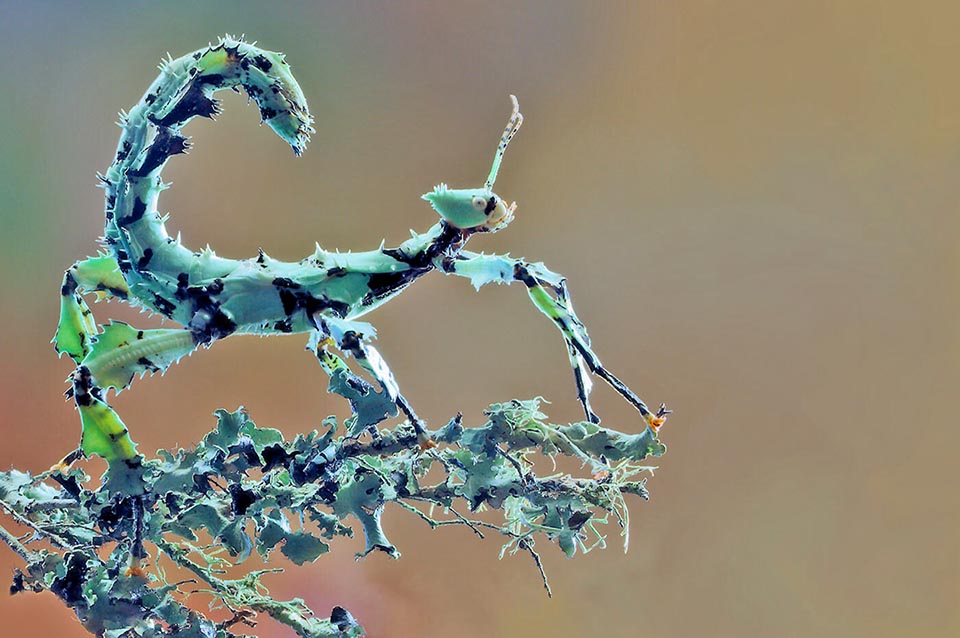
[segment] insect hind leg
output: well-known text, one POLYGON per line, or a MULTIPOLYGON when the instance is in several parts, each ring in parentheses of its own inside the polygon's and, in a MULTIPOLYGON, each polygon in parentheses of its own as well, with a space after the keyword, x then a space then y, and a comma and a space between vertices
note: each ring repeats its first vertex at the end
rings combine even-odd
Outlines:
POLYGON ((375 336, 375 331, 370 324, 322 316, 316 316, 318 328, 307 348, 314 351, 324 369, 332 378, 340 374, 348 377, 348 383, 356 387, 365 383, 350 372, 343 360, 328 351, 328 346, 335 344, 339 350, 352 356, 364 370, 372 376, 382 388, 382 396, 391 403, 392 413, 385 413, 382 406, 369 399, 363 402, 350 399, 358 418, 358 425, 374 424, 385 418, 396 415, 398 410, 404 414, 415 431, 421 449, 427 450, 436 446, 422 420, 414 411, 408 400, 401 394, 393 373, 379 352, 368 341, 375 336), (366 404, 373 405, 374 415, 367 414, 366 404))

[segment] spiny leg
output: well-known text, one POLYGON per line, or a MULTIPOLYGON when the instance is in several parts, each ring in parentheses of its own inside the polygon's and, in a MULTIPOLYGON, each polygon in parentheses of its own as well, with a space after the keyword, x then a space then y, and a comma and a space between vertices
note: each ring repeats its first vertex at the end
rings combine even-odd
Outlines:
MULTIPOLYGON (((122 299, 126 297, 128 290, 115 260, 109 256, 99 255, 75 263, 65 271, 61 288, 60 316, 57 329, 52 341, 58 355, 68 354, 77 365, 89 354, 99 332, 93 313, 83 297, 83 293, 98 292, 104 296, 114 294, 122 299)), ((51 471, 63 471, 84 455, 82 446, 66 455, 51 471)), ((68 396, 76 396, 76 389, 72 386, 67 392, 68 396)), ((81 409, 81 423, 87 410, 81 409)), ((79 376, 76 370, 70 379, 79 376)))
POLYGON ((343 352, 350 354, 380 385, 386 395, 407 418, 414 429, 422 449, 434 448, 436 444, 429 435, 423 422, 417 415, 405 397, 401 394, 393 373, 381 355, 367 340, 375 336, 375 331, 370 324, 317 315, 315 321, 319 329, 312 339, 309 348, 315 351, 325 370, 332 375, 338 365, 346 366, 343 361, 327 352, 326 348, 333 343, 343 352))
POLYGON ((443 272, 469 278, 476 288, 492 282, 509 284, 518 280, 524 284, 534 305, 557 325, 563 336, 574 373, 579 398, 588 420, 597 423, 599 419, 590 406, 588 398, 591 386, 585 373, 587 369, 603 379, 640 412, 649 426, 655 431, 664 423, 666 415, 670 413, 662 404, 655 413, 627 386, 604 367, 599 358, 594 352, 586 328, 577 316, 568 293, 564 277, 549 270, 542 264, 495 254, 487 255, 463 251, 456 258, 445 257, 438 260, 438 266, 443 272))
POLYGON ((330 351, 330 347, 336 345, 335 341, 324 333, 317 331, 311 336, 307 349, 316 355, 323 369, 331 379, 327 391, 344 396, 350 403, 354 416, 347 421, 349 437, 359 437, 365 430, 375 434, 375 426, 385 419, 395 417, 398 413, 398 408, 395 402, 385 390, 378 391, 367 381, 354 373, 341 357, 330 351))
POLYGON ((198 347, 189 331, 181 329, 161 329, 139 330, 122 322, 114 322, 102 327, 98 325, 83 297, 83 292, 94 292, 103 297, 126 298, 127 288, 115 261, 109 257, 101 256, 79 262, 65 272, 61 298, 61 319, 54 339, 58 353, 67 353, 78 364, 70 378, 72 385, 66 394, 73 397, 81 416, 82 432, 80 449, 68 455, 56 468, 62 469, 83 455, 98 454, 110 463, 123 462, 128 465, 140 458, 122 420, 105 400, 105 394, 112 387, 117 393, 128 387, 136 375, 165 371, 170 365, 198 347))
POLYGON ((587 374, 583 361, 578 355, 576 350, 566 338, 565 340, 568 356, 573 372, 579 400, 584 410, 587 420, 592 423, 600 423, 600 418, 592 409, 589 400, 589 395, 592 390, 592 382, 587 374))
POLYGON ((99 299, 110 297, 125 299, 129 296, 129 290, 115 259, 104 254, 77 262, 65 271, 61 289, 61 300, 60 317, 57 330, 53 340, 58 355, 67 354, 78 364, 89 351, 93 340, 99 331, 90 309, 81 295, 88 293, 96 293, 99 299))
POLYGON ((111 461, 111 456, 116 456, 122 460, 128 458, 133 446, 120 419, 104 400, 104 395, 111 388, 118 393, 129 387, 135 377, 165 372, 172 364, 196 349, 197 345, 191 332, 185 329, 154 329, 140 330, 122 322, 113 322, 103 327, 103 331, 94 338, 88 352, 72 375, 74 396, 81 413, 83 436, 82 450, 86 454, 96 453, 111 461), (87 442, 107 436, 111 445, 105 448, 99 443, 87 442), (89 394, 93 401, 82 401, 82 394, 89 394), (125 440, 118 443, 115 436, 122 436, 125 440))
POLYGON ((80 364, 71 376, 72 384, 71 393, 80 413, 82 426, 81 449, 84 455, 96 454, 104 458, 111 465, 116 462, 134 462, 140 458, 136 445, 129 436, 129 431, 117 413, 104 399, 104 390, 96 384, 88 368, 80 364))

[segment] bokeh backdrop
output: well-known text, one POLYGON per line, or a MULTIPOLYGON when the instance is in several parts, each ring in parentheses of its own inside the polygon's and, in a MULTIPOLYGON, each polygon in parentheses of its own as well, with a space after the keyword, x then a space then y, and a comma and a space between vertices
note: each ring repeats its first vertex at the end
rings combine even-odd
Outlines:
MULTIPOLYGON (((70 366, 51 349, 62 270, 95 249, 102 227, 102 197, 93 176, 108 165, 118 136, 115 112, 134 103, 153 79, 161 54, 186 54, 225 32, 241 33, 287 55, 317 117, 317 136, 305 156, 296 160, 238 96, 227 96, 220 121, 191 124, 196 149, 166 170, 176 184, 160 201, 189 246, 211 245, 226 256, 249 256, 262 246, 276 257, 298 259, 314 246, 367 249, 431 225, 436 217, 417 197, 441 180, 460 187, 480 184, 515 92, 527 120, 504 164, 497 191, 520 204, 516 221, 505 233, 475 239, 470 248, 524 255, 567 275, 578 308, 604 361, 652 403, 667 401, 677 412, 661 433, 669 448, 651 485, 652 500, 633 502, 632 548, 624 557, 613 529, 610 549, 568 561, 554 548, 544 554, 556 597, 547 599, 527 556, 497 560, 500 539, 480 541, 465 529, 430 530, 407 512, 389 510, 385 523, 404 555, 398 562, 379 554, 354 563, 355 542, 337 542, 331 555, 270 581, 276 596, 300 596, 321 612, 343 603, 378 637, 585 636, 956 636, 960 630, 960 511, 956 476, 958 359, 960 110, 958 4, 928 2, 729 2, 203 3, 0 2, 0 318, 0 466, 42 471, 77 443, 78 417, 61 395, 70 366)), ((472 424, 488 402, 544 395, 556 420, 579 418, 562 341, 515 286, 473 291, 466 281, 434 275, 369 317, 409 399, 434 426, 461 409, 472 424)), ((213 425, 213 409, 244 404, 260 424, 298 432, 345 408, 323 391, 327 380, 298 337, 230 339, 118 397, 115 404, 144 450, 190 444, 213 425)), ((85 636, 69 612, 46 594, 0 597, 0 634, 28 638, 85 636)), ((606 424, 634 432, 642 423, 613 393, 598 387, 596 402, 606 424)), ((151 322, 115 304, 95 306, 98 317, 151 322)), ((0 546, 0 579, 10 576, 17 557, 0 546)), ((262 638, 289 635, 264 621, 262 638)))

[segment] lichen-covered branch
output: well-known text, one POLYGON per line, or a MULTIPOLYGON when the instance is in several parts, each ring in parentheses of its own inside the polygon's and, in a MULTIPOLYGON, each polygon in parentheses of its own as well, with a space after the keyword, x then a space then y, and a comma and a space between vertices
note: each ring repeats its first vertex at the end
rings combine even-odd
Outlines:
POLYGON ((251 623, 255 613, 266 614, 307 638, 360 636, 360 626, 344 608, 337 607, 327 616, 317 616, 300 601, 274 601, 261 583, 262 570, 232 581, 223 576, 223 567, 242 562, 255 551, 266 559, 276 550, 298 565, 313 562, 329 550, 331 538, 352 534, 357 523, 366 540, 363 555, 376 551, 400 557, 384 528, 383 515, 390 502, 413 512, 432 527, 467 525, 482 537, 482 530, 496 531, 506 539, 501 553, 530 553, 549 593, 537 542, 554 541, 568 557, 607 543, 603 525, 614 519, 625 537, 629 525, 624 494, 646 496, 644 460, 663 454, 664 448, 651 428, 631 436, 590 423, 550 424, 536 399, 491 405, 479 427, 464 427, 460 415, 430 434, 439 446, 423 452, 416 431, 407 423, 354 437, 332 416, 324 421, 324 429, 285 439, 278 430, 258 427, 243 410, 217 412, 217 425, 191 450, 160 451, 156 458, 142 460, 139 471, 111 477, 95 490, 84 486, 90 480, 79 467, 36 476, 16 471, 0 473, 0 507, 31 533, 25 540, 0 527, 0 538, 26 562, 13 590, 51 591, 75 612, 85 627, 98 636, 231 638, 233 627, 251 623), (189 571, 235 615, 233 622, 216 622, 189 608, 189 591, 167 582, 160 556, 189 571), (585 476, 539 473, 537 469, 561 454, 581 461, 585 476), (488 507, 504 512, 501 524, 472 518, 474 512, 488 507), (438 464, 443 478, 427 483, 427 472, 438 464), (54 549, 28 549, 28 544, 44 540, 54 549), (420 510, 425 505, 439 506, 440 517, 420 510))

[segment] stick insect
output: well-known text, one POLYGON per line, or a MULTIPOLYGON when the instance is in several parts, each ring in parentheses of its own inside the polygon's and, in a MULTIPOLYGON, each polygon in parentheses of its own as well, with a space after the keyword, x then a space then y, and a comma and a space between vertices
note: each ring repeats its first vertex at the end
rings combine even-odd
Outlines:
POLYGON ((159 175, 170 157, 187 151, 190 143, 180 130, 195 117, 213 118, 221 109, 212 94, 223 89, 243 90, 258 105, 263 121, 300 156, 314 130, 305 97, 283 56, 228 36, 189 55, 164 61, 159 75, 136 105, 120 117, 122 131, 113 163, 99 179, 106 192, 106 221, 100 254, 75 263, 65 272, 61 292, 61 316, 54 340, 57 353, 69 355, 76 364, 70 391, 81 416, 82 436, 78 455, 98 454, 110 461, 136 465, 140 458, 121 418, 106 401, 107 392, 127 389, 136 375, 161 372, 186 355, 235 334, 310 333, 309 347, 329 375, 347 366, 333 349, 351 357, 377 382, 388 409, 365 422, 366 426, 403 412, 425 450, 435 445, 427 428, 400 391, 387 363, 370 341, 376 335, 371 325, 356 320, 395 296, 432 270, 469 279, 473 285, 523 283, 534 305, 554 323, 562 335, 573 371, 579 401, 589 422, 600 422, 589 401, 591 372, 605 381, 638 410, 649 428, 659 429, 669 411, 662 406, 653 412, 634 392, 605 368, 593 350, 585 327, 575 312, 563 277, 540 264, 496 254, 478 254, 464 249, 472 235, 502 231, 514 217, 516 203, 509 205, 493 191, 504 153, 523 121, 516 98, 483 187, 457 190, 441 184, 423 196, 441 218, 432 228, 394 247, 356 253, 327 252, 318 246, 314 253, 296 263, 279 261, 262 252, 252 258, 239 260, 220 257, 208 248, 196 253, 168 234, 157 206, 159 194, 168 187, 159 175), (183 327, 139 330, 121 321, 98 326, 83 295, 92 293, 101 298, 113 298, 158 313, 183 327))

